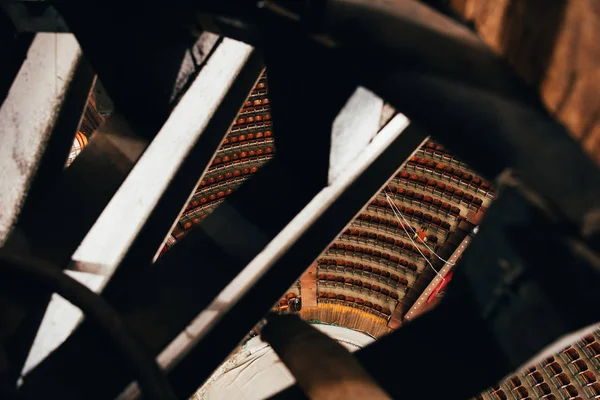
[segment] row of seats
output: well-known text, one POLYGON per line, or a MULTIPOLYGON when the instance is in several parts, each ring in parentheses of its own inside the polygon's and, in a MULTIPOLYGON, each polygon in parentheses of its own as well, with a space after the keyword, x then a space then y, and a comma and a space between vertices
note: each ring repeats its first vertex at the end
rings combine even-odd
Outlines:
POLYGON ((395 300, 399 300, 399 295, 395 292, 388 289, 380 286, 376 284, 372 284, 368 282, 364 282, 359 279, 355 279, 348 277, 338 276, 331 274, 327 274, 321 273, 318 275, 318 279, 324 281, 335 282, 353 286, 370 290, 377 293, 387 296, 395 300))
MULTIPOLYGON (((353 229, 346 229, 342 234, 352 237, 359 237, 363 239, 369 239, 390 245, 392 245, 399 249, 403 249, 408 252, 412 252, 417 256, 421 256, 421 254, 427 258, 430 258, 431 254, 428 250, 423 250, 419 251, 412 243, 399 240, 392 237, 363 230, 353 229)), ((372 250, 372 255, 376 257, 381 257, 387 260, 391 260, 391 255, 387 253, 382 253, 376 250, 372 250)), ((366 248, 363 252, 364 253, 368 252, 366 248)))
POLYGON ((274 150, 273 147, 270 146, 263 149, 262 148, 254 149, 250 149, 247 151, 242 151, 238 153, 234 153, 230 156, 231 155, 226 155, 222 157, 215 157, 211 166, 212 167, 220 165, 224 165, 232 162, 238 160, 243 160, 248 158, 259 157, 264 155, 268 155, 272 154, 274 150))
MULTIPOLYGON (((407 213, 405 207, 403 211, 403 206, 398 206, 398 207, 406 218, 416 220, 420 223, 426 223, 433 226, 436 229, 440 229, 447 232, 451 229, 451 224, 446 221, 441 220, 439 217, 435 217, 427 213, 422 213, 420 210, 418 213, 413 209, 412 213, 407 213)), ((373 199, 369 205, 373 207, 380 207, 387 211, 393 212, 391 207, 389 203, 385 200, 381 199, 373 199)))
MULTIPOLYGON (((385 227, 390 227, 398 231, 399 235, 406 236, 405 228, 409 233, 417 231, 415 228, 407 225, 398 223, 396 219, 388 219, 381 217, 368 215, 370 214, 363 213, 358 216, 357 220, 379 225, 385 227)), ((437 236, 431 234, 427 236, 428 243, 436 244, 438 240, 437 236)), ((402 208, 398 208, 402 211, 402 208)))
POLYGON ((401 171, 397 176, 400 180, 427 188, 433 192, 438 192, 440 196, 446 195, 447 196, 458 203, 463 202, 468 205, 472 204, 478 207, 483 206, 483 200, 451 185, 438 181, 432 178, 428 178, 415 174, 411 174, 405 171, 401 171))
POLYGON ((237 119, 232 125, 230 129, 230 133, 234 133, 242 131, 251 130, 256 131, 260 129, 271 129, 272 125, 270 114, 267 119, 265 116, 262 116, 262 121, 258 122, 257 121, 251 122, 247 122, 243 124, 237 124, 237 119))
POLYGON ((398 208, 403 209, 396 201, 401 201, 405 208, 409 206, 415 206, 427 211, 431 211, 443 218, 447 218, 449 217, 454 220, 461 218, 461 211, 457 206, 457 210, 453 210, 452 204, 443 201, 426 193, 424 194, 414 190, 389 185, 389 189, 383 192, 390 196, 398 208))
POLYGON ((263 115, 258 114, 253 116, 240 117, 234 121, 233 125, 235 126, 238 125, 242 125, 261 122, 263 121, 267 121, 271 120, 271 114, 267 113, 263 115))
POLYGON ((268 139, 272 137, 272 131, 266 130, 267 131, 250 132, 246 134, 234 135, 228 137, 223 140, 222 145, 223 146, 231 144, 242 144, 261 139, 268 139))
MULTIPOLYGON (((388 253, 381 253, 377 250, 373 251, 373 249, 337 242, 329 248, 333 250, 343 251, 346 253, 351 253, 352 257, 361 258, 362 253, 372 257, 378 257, 379 256, 384 260, 388 261, 393 264, 396 264, 412 271, 417 271, 417 266, 414 262, 410 262, 393 255, 387 257, 388 253)), ((340 259, 336 260, 322 258, 318 260, 318 264, 322 266, 329 265, 335 265, 369 271, 368 268, 369 266, 358 263, 354 263, 340 259), (343 265, 337 265, 343 262, 343 265)))
MULTIPOLYGON (((374 275, 378 275, 395 283, 398 283, 404 286, 408 286, 408 280, 405 278, 381 269, 367 265, 364 265, 362 269, 356 268, 355 269, 370 273, 374 275)), ((346 278, 342 276, 336 276, 332 274, 318 273, 318 279, 322 279, 331 280, 325 277, 333 276, 337 281, 347 279, 353 280, 348 277, 346 278)), ((337 259, 336 262, 336 266, 341 266, 349 268, 354 268, 355 264, 348 261, 337 259)))
POLYGON ((470 169, 466 163, 450 153, 445 151, 445 147, 430 141, 424 146, 420 150, 428 157, 441 159, 446 162, 455 164, 461 167, 461 168, 470 169))
POLYGON ((406 163, 413 168, 417 166, 431 170, 449 177, 453 177, 460 180, 465 183, 473 186, 476 188, 480 188, 487 191, 491 188, 490 184, 479 177, 457 168, 427 159, 423 157, 414 156, 406 163))
POLYGON ((256 173, 259 169, 259 167, 255 165, 234 170, 226 171, 224 173, 214 176, 208 176, 200 181, 199 188, 203 189, 215 184, 221 183, 225 183, 230 180, 233 180, 256 173))
MULTIPOLYGON (((450 203, 441 200, 432 196, 400 187, 390 186, 388 193, 393 195, 402 197, 411 201, 415 201, 423 204, 422 207, 429 209, 434 208, 444 213, 453 215, 454 217, 458 217, 461 211, 459 207, 454 206, 450 203)), ((460 201, 461 197, 457 196, 456 200, 460 201)), ((464 198, 468 199, 470 198, 466 197, 464 198)))
POLYGON ((252 112, 257 111, 256 107, 260 107, 259 111, 261 111, 266 108, 264 107, 269 105, 270 103, 269 99, 265 97, 266 98, 258 99, 250 99, 245 102, 244 106, 241 111, 241 113, 252 112))
POLYGON ((337 294, 330 292, 329 293, 323 292, 319 292, 319 298, 322 299, 338 300, 343 301, 348 303, 352 303, 374 309, 376 311, 389 316, 391 315, 391 311, 389 308, 385 308, 377 304, 373 304, 372 302, 358 298, 350 296, 346 296, 342 294, 337 294))

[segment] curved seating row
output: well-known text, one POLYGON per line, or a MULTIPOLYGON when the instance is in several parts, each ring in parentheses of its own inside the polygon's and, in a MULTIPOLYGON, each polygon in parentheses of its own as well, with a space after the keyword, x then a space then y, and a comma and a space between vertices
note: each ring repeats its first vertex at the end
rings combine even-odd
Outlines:
MULTIPOLYGON (((329 248, 332 250, 344 251, 347 255, 348 252, 353 257, 361 259, 363 254, 372 257, 379 257, 386 262, 388 262, 393 265, 397 265, 414 272, 418 269, 417 264, 398 257, 399 256, 392 255, 388 258, 386 253, 381 253, 377 250, 373 253, 373 249, 365 248, 358 246, 338 242, 329 248)), ((317 262, 320 266, 331 265, 343 266, 349 268, 353 268, 361 270, 365 270, 367 266, 360 263, 355 263, 339 259, 320 258, 317 262)))
POLYGON ((394 300, 399 300, 399 295, 395 292, 390 290, 384 287, 357 279, 332 274, 318 273, 318 280, 325 281, 334 282, 357 287, 367 289, 373 292, 387 296, 394 300))
POLYGON ((433 193, 437 193, 441 196, 448 196, 448 198, 458 203, 463 202, 468 205, 472 204, 476 207, 480 207, 484 204, 482 199, 453 186, 449 184, 444 183, 432 178, 428 178, 418 174, 405 171, 401 171, 396 177, 401 181, 406 182, 415 186, 419 186, 432 192, 433 193))
MULTIPOLYGON (((421 250, 421 252, 410 242, 405 242, 395 238, 381 234, 377 234, 365 230, 351 229, 346 229, 343 233, 343 235, 354 237, 359 237, 365 239, 369 239, 395 247, 395 249, 400 250, 402 249, 417 256, 424 256, 427 258, 431 258, 431 253, 427 250, 421 250)), ((368 250, 371 250, 372 255, 376 257, 381 257, 388 260, 391 260, 391 255, 387 253, 381 253, 380 251, 365 248, 362 252, 368 254, 368 250)))
POLYGON ((225 171, 221 171, 224 173, 208 175, 203 179, 202 179, 199 185, 199 190, 195 193, 198 194, 200 190, 207 190, 211 189, 211 186, 221 186, 238 182, 240 179, 244 179, 250 175, 251 175, 259 171, 259 165, 253 165, 249 163, 248 165, 238 169, 231 170, 225 171))
POLYGON ((268 130, 263 131, 250 132, 243 134, 237 134, 231 135, 223 139, 222 146, 218 151, 230 148, 226 146, 242 144, 251 143, 255 142, 258 143, 263 143, 256 141, 265 140, 272 140, 272 131, 268 130))
POLYGON ((270 103, 269 98, 265 97, 261 99, 256 98, 254 99, 248 99, 245 103, 243 107, 240 112, 240 114, 244 114, 259 111, 264 111, 269 109, 270 103))
POLYGON ((378 304, 374 304, 370 301, 355 297, 351 296, 347 296, 342 294, 337 294, 330 292, 319 292, 319 299, 324 299, 337 300, 348 303, 354 303, 360 306, 364 306, 372 309, 387 316, 391 316, 391 311, 389 308, 385 308, 378 304))
MULTIPOLYGON (((403 206, 398 206, 398 207, 407 219, 415 220, 420 223, 426 223, 444 231, 447 232, 451 229, 451 224, 446 221, 441 220, 439 217, 435 217, 430 214, 420 212, 415 214, 414 208, 412 213, 406 213, 406 207, 403 211, 403 206)), ((380 207, 393 213, 392 209, 386 200, 380 199, 373 199, 369 205, 375 207, 380 207)))
POLYGON ((445 151, 445 147, 436 143, 432 141, 430 141, 420 148, 417 154, 421 154, 425 156, 433 159, 434 161, 441 160, 447 163, 454 164, 472 174, 477 175, 466 163, 452 154, 445 151))
POLYGON ((406 165, 412 167, 417 166, 431 170, 450 178, 450 179, 455 178, 468 185, 472 185, 476 188, 480 187, 484 190, 491 190, 491 185, 479 177, 463 170, 455 167, 431 160, 427 160, 426 158, 413 155, 406 165))
MULTIPOLYGON (((363 213, 357 216, 356 220, 365 222, 381 226, 385 228, 388 227, 398 231, 399 235, 406 236, 406 233, 403 228, 404 228, 410 233, 416 231, 414 227, 410 227, 404 224, 400 224, 397 220, 393 219, 389 219, 377 216, 373 216, 365 213, 363 213)), ((431 234, 427 235, 428 243, 434 243, 434 244, 438 242, 438 237, 431 234)))
POLYGON ((461 209, 456 206, 457 210, 453 210, 453 205, 442 200, 444 197, 439 194, 437 198, 434 193, 423 193, 409 189, 389 185, 389 189, 377 196, 384 199, 386 194, 391 198, 395 205, 402 209, 400 206, 407 207, 413 207, 424 212, 432 211, 438 218, 447 219, 450 224, 459 219, 463 218, 461 209))
POLYGON ((234 154, 216 157, 213 161, 209 170, 214 168, 215 166, 224 165, 231 163, 238 160, 244 160, 250 158, 273 154, 275 148, 270 146, 263 148, 251 149, 233 153, 234 154))
POLYGON ((270 129, 272 123, 270 114, 266 114, 261 117, 261 121, 258 121, 255 119, 251 121, 247 120, 247 118, 240 118, 236 119, 232 125, 231 130, 232 133, 250 129, 270 129))
MULTIPOLYGON (((460 208, 449 203, 432 196, 400 187, 390 186, 390 190, 386 191, 393 199, 394 196, 401 197, 403 201, 407 200, 411 202, 423 203, 422 208, 429 209, 435 209, 442 213, 451 215, 455 218, 461 214, 460 208)), ((457 196, 456 201, 460 202, 461 197, 457 196)), ((469 199, 469 198, 470 194, 464 198, 469 199)), ((444 198, 440 195, 440 197, 444 198)))

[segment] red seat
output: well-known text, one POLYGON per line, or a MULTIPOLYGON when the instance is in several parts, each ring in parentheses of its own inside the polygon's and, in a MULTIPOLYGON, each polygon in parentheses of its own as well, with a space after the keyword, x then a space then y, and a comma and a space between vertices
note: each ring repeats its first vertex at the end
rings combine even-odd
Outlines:
POLYGON ((327 277, 325 273, 321 273, 317 275, 319 281, 320 280, 326 280, 326 276, 327 277))
POLYGON ((396 300, 398 300, 399 299, 399 295, 395 292, 391 292, 390 295, 390 297, 396 300))
POLYGON ((354 285, 360 287, 364 286, 363 285, 363 282, 360 280, 355 279, 354 281, 354 285))
POLYGON ((336 297, 335 293, 328 293, 327 296, 327 298, 331 299, 335 299, 336 297))
POLYGON ((354 297, 350 296, 346 296, 346 301, 349 302, 355 302, 356 299, 354 297))
POLYGON ((371 308, 373 307, 373 303, 369 301, 365 301, 364 304, 367 307, 371 308))
POLYGON ((372 285, 371 290, 376 292, 380 292, 381 291, 381 287, 378 285, 372 285))
POLYGON ((385 288, 381 288, 381 291, 380 289, 381 294, 388 296, 389 296, 390 292, 389 290, 385 288))
POLYGON ((347 278, 344 279, 344 283, 349 284, 351 285, 354 282, 352 278, 347 277, 347 278))
POLYGON ((327 293, 323 292, 319 292, 319 293, 318 297, 321 298, 327 298, 327 293))
POLYGON ((355 303, 359 305, 363 305, 364 304, 364 300, 357 298, 355 301, 355 303))
MULTIPOLYGON (((399 283, 403 284, 404 286, 408 285, 408 280, 406 278, 402 277, 399 278, 399 283)), ((414 270, 416 270, 416 266, 414 266, 414 270)), ((409 264, 409 269, 411 269, 410 266, 409 264)))
POLYGON ((373 267, 371 272, 376 275, 377 275, 381 274, 381 270, 379 268, 373 267))
POLYGON ((384 308, 380 311, 384 314, 387 315, 391 315, 391 311, 387 308, 384 308))
POLYGON ((454 206, 453 206, 450 211, 450 213, 456 216, 458 216, 460 213, 460 209, 458 207, 454 206))
POLYGON ((367 289, 371 289, 372 285, 368 282, 363 282, 362 286, 367 289))
POLYGON ((478 198, 474 198, 473 203, 474 204, 478 206, 482 206, 483 201, 481 200, 483 199, 478 198))
POLYGON ((346 298, 345 295, 341 294, 337 294, 336 297, 337 300, 340 300, 345 301, 346 298))

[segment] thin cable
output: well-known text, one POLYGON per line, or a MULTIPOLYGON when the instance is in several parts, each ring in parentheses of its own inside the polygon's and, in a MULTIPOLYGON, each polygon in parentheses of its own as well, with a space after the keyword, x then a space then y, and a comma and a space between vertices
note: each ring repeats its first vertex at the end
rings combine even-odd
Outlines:
POLYGON ((445 279, 437 270, 432 264, 429 260, 422 252, 419 247, 413 240, 411 236, 406 229, 404 225, 400 220, 396 212, 395 207, 388 194, 384 192, 386 196, 388 202, 392 208, 392 210, 394 214, 400 223, 400 224, 410 240, 421 255, 429 265, 434 272, 443 280, 445 280, 445 279))
POLYGON ((8 254, 0 250, 0 272, 16 278, 42 286, 58 294, 82 310, 86 316, 96 323, 106 336, 110 338, 129 366, 142 390, 145 398, 160 400, 177 398, 174 393, 169 383, 154 359, 150 356, 136 339, 132 336, 119 316, 104 299, 79 282, 65 274, 59 268, 46 262, 30 258, 8 254))
MULTIPOLYGON (((421 243, 440 260, 452 266, 456 265, 455 264, 455 263, 445 259, 441 257, 432 249, 424 242, 421 243)), ((403 215, 403 214, 396 206, 396 208, 402 217, 402 218, 409 226, 411 230, 415 234, 417 233, 408 222, 403 215)), ((390 192, 391 192, 389 185, 387 187, 390 192)), ((395 202, 394 205, 395 207, 395 202)))

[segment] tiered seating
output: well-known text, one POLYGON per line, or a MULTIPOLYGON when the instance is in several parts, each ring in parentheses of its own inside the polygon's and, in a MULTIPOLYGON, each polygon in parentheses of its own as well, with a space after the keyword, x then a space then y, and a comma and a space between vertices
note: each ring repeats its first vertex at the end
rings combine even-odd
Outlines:
POLYGON ((381 317, 388 318, 391 316, 392 310, 379 304, 373 303, 372 301, 358 297, 339 293, 319 291, 319 301, 327 301, 340 302, 345 305, 357 307, 381 317))
MULTIPOLYGON (((364 276, 358 276, 353 278, 347 275, 346 276, 342 275, 328 274, 324 272, 318 273, 318 280, 322 283, 328 282, 333 283, 339 283, 360 289, 362 288, 373 292, 372 295, 380 294, 388 297, 393 300, 398 300, 399 296, 397 292, 381 286, 375 283, 371 283, 363 279, 358 279, 364 276)), ((399 277, 396 275, 396 282, 399 277)), ((392 285, 395 283, 392 279, 392 285)), ((405 287, 407 282, 406 281, 404 285, 405 287)))
MULTIPOLYGON (((435 162, 442 161, 448 165, 453 165, 456 167, 460 167, 463 171, 472 175, 477 175, 468 165, 450 153, 446 152, 444 146, 437 144, 433 141, 429 141, 424 146, 419 149, 418 154, 435 162)), ((474 183, 479 186, 484 190, 491 191, 491 186, 489 183, 484 181, 479 178, 480 182, 474 183)))
MULTIPOLYGON (((361 262, 390 269, 392 273, 398 272, 406 276, 414 276, 418 270, 417 264, 404 258, 393 255, 388 256, 388 253, 382 253, 379 256, 379 251, 375 249, 375 255, 372 249, 354 245, 341 242, 337 242, 330 247, 324 257, 319 260, 319 263, 331 262, 333 260, 328 257, 335 256, 342 256, 347 259, 350 258, 350 260, 340 260, 338 257, 338 261, 345 262, 346 267, 362 270, 371 266, 367 265, 363 266, 361 262)), ((332 264, 319 264, 321 266, 332 264)))
POLYGON ((574 400, 600 398, 600 371, 596 362, 600 349, 600 330, 585 337, 577 343, 531 367, 519 374, 511 377, 497 387, 491 389, 488 393, 496 393, 498 388, 510 389, 512 397, 516 399, 530 399, 537 398, 549 400, 558 399, 570 399, 574 400))
POLYGON ((236 161, 244 161, 248 159, 264 157, 264 158, 268 158, 274 151, 273 147, 270 146, 265 148, 254 148, 246 150, 245 149, 238 152, 233 152, 229 155, 223 155, 221 158, 218 153, 209 169, 209 173, 213 172, 217 169, 222 169, 222 168, 236 163, 236 161))
POLYGON ((353 229, 346 229, 343 233, 343 238, 349 241, 354 241, 368 245, 370 247, 364 247, 362 253, 376 258, 380 257, 390 261, 392 264, 396 264, 396 260, 392 260, 392 255, 386 252, 383 253, 379 250, 368 248, 375 247, 381 248, 385 251, 391 251, 401 255, 404 255, 414 260, 421 261, 423 256, 429 258, 432 254, 427 250, 421 250, 421 252, 408 240, 403 241, 387 235, 379 234, 365 230, 353 229))
POLYGON ((404 170, 397 175, 396 179, 405 186, 409 188, 418 188, 423 191, 433 194, 443 199, 446 198, 458 206, 462 204, 469 210, 478 211, 483 204, 482 198, 466 192, 460 188, 457 187, 451 179, 447 179, 447 183, 439 179, 427 178, 426 176, 404 170))
MULTIPOLYGON (((451 224, 446 221, 441 220, 440 218, 427 215, 420 216, 420 214, 416 216, 414 215, 405 214, 406 208, 403 209, 399 207, 405 218, 409 221, 417 222, 418 223, 444 235, 448 234, 451 228, 451 224), (431 217, 431 221, 429 221, 429 217, 431 217)), ((387 215, 394 215, 390 206, 386 200, 380 199, 374 199, 368 206, 369 211, 383 213, 387 215)))
POLYGON ((231 150, 245 145, 254 144, 272 143, 272 134, 271 130, 260 130, 255 132, 249 132, 245 134, 232 134, 223 140, 221 149, 219 151, 231 150))
MULTIPOLYGON (((417 231, 416 227, 409 226, 403 223, 399 223, 396 218, 390 218, 380 217, 377 215, 372 215, 368 213, 362 213, 353 221, 352 226, 358 225, 364 227, 369 227, 369 228, 394 234, 405 237, 408 236, 406 232, 410 233, 417 231)), ((427 236, 427 242, 430 246, 438 243, 438 236, 431 234, 427 236)), ((401 211, 402 208, 398 207, 401 211)))

